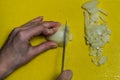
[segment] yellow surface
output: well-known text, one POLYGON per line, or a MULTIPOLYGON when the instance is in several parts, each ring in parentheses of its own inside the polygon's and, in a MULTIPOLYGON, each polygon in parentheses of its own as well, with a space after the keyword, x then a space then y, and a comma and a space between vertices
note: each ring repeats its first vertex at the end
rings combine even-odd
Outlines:
MULTIPOLYGON (((0 0, 0 45, 1 47, 10 32, 14 27, 19 26, 32 19, 36 17, 41 15, 44 16, 44 20, 51 20, 58 21, 64 24, 67 18, 68 22, 68 23, 73 34, 73 41, 68 44, 67 47, 66 57, 65 64, 65 69, 70 69, 73 71, 74 75, 72 80, 120 80, 120 45, 119 47, 120 41, 120 36, 119 38, 120 30, 120 0, 100 0, 100 3, 101 2, 99 6, 107 11, 109 15, 107 19, 109 26, 109 27, 112 31, 111 39, 110 43, 105 46, 103 54, 105 54, 108 58, 108 60, 106 64, 99 67, 95 66, 91 61, 90 56, 88 56, 89 53, 88 46, 85 45, 84 36, 84 23, 83 10, 81 9, 81 5, 88 0, 0 0)), ((62 48, 58 48, 56 49, 50 50, 41 55, 37 57, 28 64, 19 69, 7 78, 4 80, 55 80, 58 75, 59 75, 61 66, 61 58, 62 48)), ((41 38, 37 38, 33 40, 33 44, 37 44, 41 41, 44 41, 44 39, 41 40, 41 38)))

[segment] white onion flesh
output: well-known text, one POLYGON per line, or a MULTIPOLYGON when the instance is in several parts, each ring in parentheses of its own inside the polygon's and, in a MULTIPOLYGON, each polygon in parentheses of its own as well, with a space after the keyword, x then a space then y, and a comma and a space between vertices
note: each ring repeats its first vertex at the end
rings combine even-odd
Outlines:
POLYGON ((110 39, 111 30, 109 29, 105 19, 104 16, 100 15, 101 12, 103 15, 107 15, 107 13, 101 9, 96 7, 98 6, 97 5, 99 4, 98 0, 91 0, 87 2, 82 5, 82 7, 85 11, 85 16, 84 14, 85 20, 85 35, 86 41, 89 46, 91 51, 90 54, 90 55, 94 57, 92 61, 94 64, 99 65, 97 64, 101 65, 105 63, 106 62, 106 58, 105 57, 101 57, 102 55, 103 48, 106 44, 107 43, 111 40, 110 39))
MULTIPOLYGON (((65 26, 60 26, 58 30, 55 34, 52 35, 47 37, 47 40, 53 41, 57 43, 58 45, 58 46, 62 47, 64 42, 64 36, 65 26)), ((70 31, 68 27, 67 26, 66 39, 66 44, 70 41, 68 40, 72 40, 72 34, 71 36, 70 31)))

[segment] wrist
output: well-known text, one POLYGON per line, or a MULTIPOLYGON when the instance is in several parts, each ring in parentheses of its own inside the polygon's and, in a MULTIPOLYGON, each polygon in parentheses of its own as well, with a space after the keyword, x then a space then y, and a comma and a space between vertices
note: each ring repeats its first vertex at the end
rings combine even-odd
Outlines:
POLYGON ((0 61, 0 80, 5 78, 6 77, 15 70, 13 69, 6 63, 0 61))

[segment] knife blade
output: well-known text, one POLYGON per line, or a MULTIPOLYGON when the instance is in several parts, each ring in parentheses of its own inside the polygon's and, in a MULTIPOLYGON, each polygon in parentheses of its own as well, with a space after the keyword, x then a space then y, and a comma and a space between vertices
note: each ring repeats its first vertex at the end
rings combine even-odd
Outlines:
POLYGON ((61 72, 63 72, 65 63, 65 58, 66 46, 66 41, 67 29, 67 20, 65 24, 64 34, 64 38, 63 42, 64 40, 63 45, 63 50, 62 57, 62 61, 61 72))

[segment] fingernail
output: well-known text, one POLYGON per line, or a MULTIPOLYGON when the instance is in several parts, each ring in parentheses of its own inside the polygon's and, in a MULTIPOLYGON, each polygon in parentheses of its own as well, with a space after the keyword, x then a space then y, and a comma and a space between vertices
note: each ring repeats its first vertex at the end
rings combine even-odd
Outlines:
POLYGON ((56 48, 57 46, 57 44, 53 45, 52 44, 52 48, 56 48))
POLYGON ((57 80, 71 80, 72 78, 72 74, 73 74, 71 70, 66 70, 62 72, 60 76, 59 76, 57 80))
POLYGON ((41 20, 43 20, 43 16, 38 16, 40 17, 35 18, 33 22, 43 21, 41 20))
POLYGON ((72 71, 71 70, 67 70, 63 72, 63 73, 67 80, 70 80, 72 77, 72 71))
POLYGON ((57 43, 53 42, 54 41, 49 41, 49 46, 50 44, 51 48, 56 48, 58 46, 57 43))
POLYGON ((61 24, 62 23, 56 22, 57 26, 60 26, 61 24))
POLYGON ((59 22, 53 22, 52 25, 55 26, 60 26, 62 24, 59 22))

